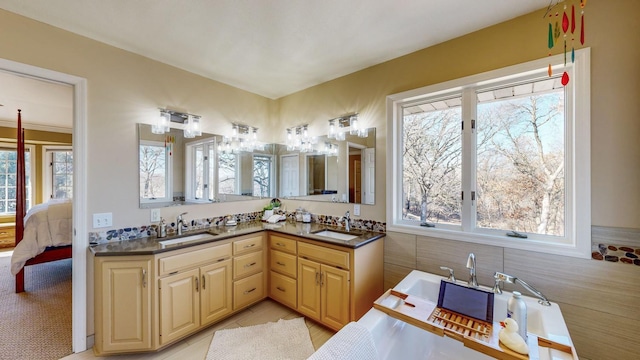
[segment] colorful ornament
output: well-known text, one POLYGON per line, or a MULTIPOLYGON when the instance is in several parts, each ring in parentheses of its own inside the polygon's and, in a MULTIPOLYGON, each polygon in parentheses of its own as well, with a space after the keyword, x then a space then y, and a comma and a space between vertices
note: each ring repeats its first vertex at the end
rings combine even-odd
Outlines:
POLYGON ((561 82, 563 86, 566 86, 569 82, 569 76, 567 72, 565 71, 562 76, 561 78, 561 82))

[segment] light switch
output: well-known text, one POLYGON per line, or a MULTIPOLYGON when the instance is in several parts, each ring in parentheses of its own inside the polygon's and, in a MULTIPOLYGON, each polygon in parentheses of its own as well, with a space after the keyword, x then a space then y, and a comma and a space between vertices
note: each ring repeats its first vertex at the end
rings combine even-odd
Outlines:
POLYGON ((353 211, 355 216, 360 216, 360 206, 362 205, 358 204, 354 204, 354 208, 353 211))
POLYGON ((112 213, 97 213, 93 214, 93 227, 96 228, 101 228, 108 227, 112 226, 112 213))
POLYGON ((150 220, 152 222, 160 222, 161 214, 160 209, 151 209, 150 220))

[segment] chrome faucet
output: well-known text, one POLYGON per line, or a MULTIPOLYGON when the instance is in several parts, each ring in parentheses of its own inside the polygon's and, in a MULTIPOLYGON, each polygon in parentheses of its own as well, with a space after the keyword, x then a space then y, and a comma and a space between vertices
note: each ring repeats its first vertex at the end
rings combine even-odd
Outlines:
POLYGON ((347 210, 344 217, 345 225, 345 229, 348 233, 350 230, 350 212, 348 211, 347 210))
POLYGON ((474 253, 470 253, 467 260, 466 268, 470 269, 470 274, 469 283, 468 283, 470 287, 478 287, 478 285, 476 273, 476 260, 475 255, 474 253))
POLYGON ((495 284, 493 290, 494 293, 501 294, 502 292, 500 285, 502 282, 513 283, 513 284, 518 283, 531 293, 537 297, 539 303, 545 306, 549 306, 551 305, 548 299, 539 291, 532 286, 528 284, 524 281, 516 277, 499 272, 494 273, 495 284))
POLYGON ((187 214, 187 212, 184 212, 177 216, 176 225, 177 231, 177 235, 182 235, 183 228, 182 230, 182 228, 185 224, 184 220, 183 220, 182 216, 187 214))

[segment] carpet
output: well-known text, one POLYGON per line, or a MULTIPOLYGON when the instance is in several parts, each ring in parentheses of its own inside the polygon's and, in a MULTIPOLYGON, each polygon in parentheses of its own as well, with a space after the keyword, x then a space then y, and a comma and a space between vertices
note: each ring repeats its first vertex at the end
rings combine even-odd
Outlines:
POLYGON ((215 332, 205 360, 240 360, 249 359, 256 360, 260 359, 269 360, 305 360, 315 351, 303 317, 294 319, 288 320, 281 319, 277 322, 239 328, 219 330, 215 332))
POLYGON ((10 272, 10 252, 2 251, 0 257, 0 359, 36 359, 41 360, 52 359, 58 359, 72 352, 72 317, 71 292, 72 286, 71 259, 62 260, 48 263, 29 266, 25 268, 25 283, 26 293, 15 294, 15 279, 10 272))

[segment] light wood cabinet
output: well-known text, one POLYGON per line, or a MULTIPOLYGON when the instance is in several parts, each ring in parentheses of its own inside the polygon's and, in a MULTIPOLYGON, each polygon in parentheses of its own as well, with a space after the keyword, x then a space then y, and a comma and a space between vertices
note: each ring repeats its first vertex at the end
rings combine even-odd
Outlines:
POLYGON ((259 232, 153 255, 95 256, 95 351, 98 356, 159 350, 269 296, 275 300, 336 330, 361 317, 383 292, 382 269, 383 241, 378 241, 353 249, 279 233, 259 232))
POLYGON ((272 233, 269 238, 270 256, 270 275, 269 296, 275 300, 298 311, 303 314, 318 321, 335 330, 339 330, 350 321, 356 321, 370 309, 373 303, 383 292, 383 241, 374 241, 357 248, 350 248, 293 236, 272 233), (297 262, 297 271, 293 272, 290 265, 297 262), (295 303, 292 293, 296 293, 295 303))
POLYGON ((162 256, 158 261, 160 274, 165 276, 161 276, 158 281, 159 297, 159 344, 163 346, 183 337, 231 313, 233 304, 231 292, 232 280, 232 243, 226 243, 169 256, 162 256))
POLYGON ((153 269, 152 265, 153 257, 124 256, 120 257, 113 257, 97 258, 95 265, 95 287, 96 291, 95 324, 96 329, 95 344, 98 353, 109 353, 151 350, 153 346, 152 335, 152 289, 153 269))
POLYGON ((310 260, 301 258, 298 260, 299 266, 298 289, 298 311, 303 314, 328 326, 335 329, 340 329, 350 321, 349 308, 349 302, 350 298, 349 289, 349 272, 345 270, 340 269, 310 260))
POLYGON ((200 294, 201 298, 201 325, 206 326, 227 315, 232 312, 232 275, 231 260, 225 260, 201 268, 201 290, 200 294))
POLYGON ((199 284, 199 277, 200 273, 199 269, 194 269, 163 278, 159 280, 160 308, 160 344, 163 345, 168 343, 192 332, 200 326, 200 309, 199 284))

